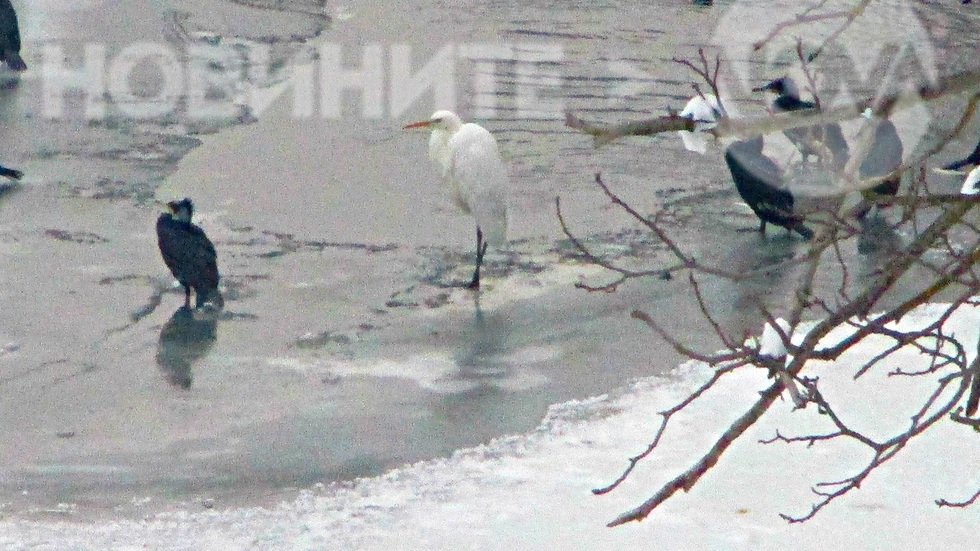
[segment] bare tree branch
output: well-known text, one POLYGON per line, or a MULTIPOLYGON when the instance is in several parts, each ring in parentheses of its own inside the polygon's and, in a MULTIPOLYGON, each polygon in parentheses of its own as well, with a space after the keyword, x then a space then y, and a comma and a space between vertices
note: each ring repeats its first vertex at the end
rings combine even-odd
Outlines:
POLYGON ((845 19, 844 24, 828 36, 818 50, 808 58, 812 61, 817 57, 827 43, 831 42, 845 30, 857 17, 861 15, 872 0, 863 0, 850 10, 843 10, 811 15, 815 8, 808 8, 804 13, 793 18, 779 23, 761 40, 753 44, 753 49, 758 50, 789 28, 834 19, 845 19))
POLYGON ((629 464, 625 471, 612 483, 604 487, 592 490, 594 494, 601 495, 609 492, 621 484, 629 475, 638 463, 652 453, 658 446, 672 416, 681 411, 699 398, 719 380, 724 376, 743 366, 745 363, 737 362, 716 370, 711 378, 698 389, 693 392, 686 398, 673 407, 660 413, 662 420, 661 424, 651 444, 641 453, 629 459, 629 464))
POLYGON ((980 497, 980 490, 978 490, 973 496, 968 499, 964 501, 958 502, 954 502, 943 499, 936 500, 936 504, 940 507, 965 508, 971 505, 977 501, 980 497))
MULTIPOLYGON (((660 444, 673 416, 697 401, 725 375, 743 368, 767 368, 775 379, 698 458, 639 505, 614 519, 608 526, 641 520, 680 490, 688 491, 720 460, 728 448, 762 417, 786 390, 800 409, 812 403, 835 427, 829 432, 788 436, 779 431, 763 443, 804 443, 809 447, 834 439, 848 439, 872 451, 871 457, 856 473, 837 480, 818 482, 811 489, 818 498, 802 516, 780 515, 789 522, 805 522, 838 498, 859 487, 880 466, 898 455, 907 443, 942 420, 950 420, 980 429, 980 420, 969 417, 980 404, 980 359, 967 365, 966 347, 947 328, 953 314, 962 305, 973 304, 980 288, 980 224, 966 217, 980 202, 980 196, 931 193, 924 162, 963 131, 980 101, 980 68, 948 76, 937 83, 829 109, 814 109, 754 119, 721 118, 713 133, 717 136, 750 136, 799 127, 820 125, 850 119, 869 106, 881 118, 915 103, 943 100, 968 90, 972 96, 951 132, 883 178, 855 178, 873 137, 877 120, 867 122, 839 181, 840 194, 865 189, 908 170, 913 183, 907 196, 872 199, 898 204, 902 217, 893 227, 905 226, 912 239, 878 259, 872 274, 851 275, 843 243, 862 233, 841 199, 811 220, 819 228, 804 252, 776 264, 781 267, 795 265, 793 294, 780 315, 788 320, 790 331, 784 331, 773 312, 760 301, 757 308, 785 346, 788 360, 761 355, 759 340, 735 341, 709 307, 700 287, 704 275, 737 282, 756 275, 754 271, 737 273, 701 262, 672 239, 659 220, 664 210, 653 216, 643 215, 624 201, 596 173, 595 181, 607 199, 653 233, 677 263, 663 270, 626 270, 596 256, 571 234, 556 201, 563 232, 586 259, 617 274, 615 281, 595 289, 611 291, 632 278, 686 270, 688 285, 703 317, 727 348, 721 352, 701 354, 644 311, 634 310, 632 314, 684 356, 718 367, 711 377, 675 407, 661 413, 661 422, 653 440, 642 453, 630 458, 626 470, 611 484, 593 491, 599 495, 617 488, 660 444), (888 376, 916 377, 935 387, 928 396, 912 404, 915 408, 904 427, 885 436, 871 436, 852 426, 846 403, 833 403, 820 391, 818 378, 803 374, 809 361, 832 361, 870 337, 885 339, 872 358, 853 368, 854 380, 885 365, 888 376), (941 296, 954 300, 925 324, 910 328, 899 324, 907 314, 941 296), (886 366, 896 353, 907 348, 925 355, 924 366, 886 366), (897 283, 923 267, 929 277, 898 287, 904 294, 895 297, 897 283), (805 332, 797 332, 805 317, 820 316, 805 332), (836 286, 828 291, 824 283, 830 271, 836 286), (965 398, 967 415, 961 414, 965 398)), ((664 131, 693 130, 693 122, 671 113, 666 117, 617 125, 592 124, 569 113, 567 124, 595 137, 598 145, 626 135, 649 135, 664 131)), ((851 12, 819 13, 825 2, 803 12, 796 20, 779 24, 764 42, 793 26, 813 20, 842 19, 832 38, 844 30, 871 1, 863 0, 851 12)), ((719 57, 712 66, 702 49, 696 62, 674 59, 688 68, 718 92, 719 57)), ((797 42, 797 53, 816 98, 816 84, 801 42, 797 42)), ((940 499, 940 506, 960 506, 940 499)), ((697 94, 703 95, 698 84, 693 85, 697 94)))
MULTIPOLYGON (((867 99, 822 110, 812 109, 780 113, 763 117, 740 119, 721 117, 717 126, 710 131, 718 137, 744 137, 771 133, 790 129, 844 121, 853 119, 866 109, 872 109, 873 115, 886 117, 892 112, 908 108, 921 103, 935 101, 980 88, 980 68, 960 72, 941 79, 934 85, 925 84, 914 90, 903 90, 875 99, 867 99)), ((664 132, 684 130, 694 131, 694 123, 691 119, 673 115, 613 125, 588 122, 571 112, 566 112, 566 126, 593 136, 598 146, 626 136, 648 136, 664 132)))
POLYGON ((735 441, 764 414, 780 395, 783 388, 781 382, 777 382, 761 393, 759 400, 726 430, 706 454, 685 472, 679 475, 666 484, 650 498, 634 509, 621 515, 606 526, 613 527, 629 522, 641 520, 650 514, 654 509, 679 490, 689 491, 704 474, 715 465, 727 448, 735 441))

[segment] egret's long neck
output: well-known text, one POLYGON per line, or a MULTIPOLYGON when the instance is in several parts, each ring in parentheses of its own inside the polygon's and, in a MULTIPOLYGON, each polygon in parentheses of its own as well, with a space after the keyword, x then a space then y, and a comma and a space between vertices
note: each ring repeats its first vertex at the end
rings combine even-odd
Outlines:
POLYGON ((449 149, 448 143, 452 136, 456 132, 439 128, 436 128, 431 131, 429 142, 429 158, 445 173, 449 168, 451 160, 451 153, 449 149))

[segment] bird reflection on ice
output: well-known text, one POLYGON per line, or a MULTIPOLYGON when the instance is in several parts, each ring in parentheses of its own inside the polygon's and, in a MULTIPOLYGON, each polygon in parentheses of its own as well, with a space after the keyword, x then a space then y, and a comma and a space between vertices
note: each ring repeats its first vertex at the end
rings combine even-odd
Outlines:
POLYGON ((559 353, 558 348, 538 345, 514 347, 512 320, 503 313, 494 312, 486 315, 479 309, 470 323, 459 331, 454 346, 420 350, 399 358, 367 359, 348 361, 327 362, 329 366, 318 360, 309 364, 301 360, 282 360, 275 363, 299 370, 326 368, 331 376, 342 378, 355 377, 394 378, 413 381, 421 388, 433 393, 451 395, 487 392, 525 392, 547 384, 549 380, 536 366, 554 359, 559 353))
POLYGON ((161 328, 156 355, 156 361, 166 380, 175 387, 186 389, 190 388, 193 378, 192 365, 206 355, 216 340, 217 312, 208 309, 194 310, 182 305, 174 313, 166 324, 161 328))

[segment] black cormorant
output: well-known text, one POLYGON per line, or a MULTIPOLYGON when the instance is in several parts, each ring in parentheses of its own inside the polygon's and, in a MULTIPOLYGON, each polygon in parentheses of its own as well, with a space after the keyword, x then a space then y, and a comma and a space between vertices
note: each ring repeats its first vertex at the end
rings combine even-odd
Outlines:
MULTIPOLYGON (((783 131, 787 138, 791 140, 805 158, 810 155, 819 155, 821 143, 829 150, 833 157, 833 165, 838 168, 844 167, 849 157, 849 149, 845 138, 839 124, 832 123, 828 124, 794 128, 783 131)), ((776 94, 771 105, 774 111, 781 112, 800 111, 819 108, 815 102, 802 100, 799 89, 794 79, 788 76, 784 76, 752 90, 758 92, 770 92, 776 94)))
MULTIPOLYGON (((885 119, 878 122, 870 147, 859 168, 859 174, 862 179, 881 177, 892 173, 901 166, 903 155, 903 145, 894 125, 890 120, 885 119)), ((863 199, 870 201, 876 195, 896 196, 901 182, 901 173, 896 173, 889 178, 869 189, 862 190, 863 199)), ((860 208, 857 214, 858 218, 865 216, 872 206, 868 204, 860 208)), ((864 116, 871 119, 870 111, 866 111, 864 116)))
POLYGON ((760 135, 747 140, 737 141, 727 148, 725 158, 739 194, 761 220, 759 231, 764 234, 767 223, 783 226, 790 231, 795 231, 808 240, 814 233, 803 224, 803 217, 793 213, 794 198, 791 193, 783 187, 783 172, 773 161, 762 153, 764 138, 760 135))
POLYGON ((196 306, 200 307, 210 299, 217 307, 223 307, 223 299, 218 289, 220 276, 217 268, 215 248, 202 229, 190 221, 193 215, 193 203, 188 197, 180 201, 172 201, 166 204, 168 211, 159 216, 156 226, 159 248, 165 262, 174 276, 185 289, 185 306, 189 307, 191 288, 196 291, 196 306))
POLYGON ((0 61, 5 62, 10 69, 17 71, 23 71, 27 69, 27 66, 20 54, 21 48, 21 42, 19 28, 15 11, 10 0, 0 0, 0 61))

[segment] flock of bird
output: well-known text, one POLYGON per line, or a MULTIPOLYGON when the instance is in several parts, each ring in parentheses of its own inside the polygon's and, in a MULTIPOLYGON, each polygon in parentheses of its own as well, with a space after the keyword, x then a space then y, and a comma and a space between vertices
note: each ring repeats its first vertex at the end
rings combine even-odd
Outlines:
MULTIPOLYGON (((405 125, 403 129, 426 128, 430 130, 429 153, 452 201, 465 213, 472 215, 476 223, 476 257, 473 275, 467 287, 474 290, 480 287, 480 270, 489 247, 500 248, 506 244, 507 221, 508 171, 493 135, 477 123, 465 123, 452 111, 438 110, 427 120, 405 125)), ((194 207, 190 198, 164 203, 165 211, 158 217, 156 228, 159 249, 166 265, 185 291, 185 307, 190 308, 192 290, 196 296, 196 308, 209 303, 219 308, 223 306, 216 249, 203 230, 192 221, 194 207)), ((760 135, 737 141, 728 146, 724 156, 738 193, 760 220, 759 232, 765 233, 767 223, 780 226, 809 240, 814 234, 804 223, 804 217, 794 211, 794 197, 785 184, 783 170, 763 152, 765 138, 760 135)), ((868 150, 858 170, 861 179, 882 178, 880 183, 862 192, 865 202, 856 212, 857 217, 864 217, 881 196, 896 196, 900 185, 903 146, 895 127, 888 119, 877 120, 868 150)), ((805 159, 815 155, 820 159, 829 158, 832 167, 838 171, 848 163, 850 151, 839 124, 833 123, 786 130, 785 134, 805 159)), ((700 94, 690 100, 679 115, 694 120, 694 132, 680 132, 686 148, 703 154, 706 149, 704 131, 714 127, 725 114, 717 98, 710 94, 700 94)), ((0 0, 0 61, 15 73, 26 70, 27 66, 20 54, 21 43, 16 14, 9 0, 0 0)), ((770 108, 776 113, 820 109, 819 103, 802 100, 798 84, 787 75, 752 91, 774 93, 770 108)), ((966 194, 980 194, 980 147, 980 143, 968 157, 943 167, 950 172, 972 167, 960 192, 966 194)), ((18 180, 24 175, 20 171, 0 166, 0 176, 18 180)), ((863 114, 870 120, 873 116, 869 109, 863 114)))
MULTIPOLYGON (((476 222, 476 261, 472 278, 466 287, 472 289, 480 288, 480 270, 489 247, 500 248, 506 243, 508 179, 507 168, 501 157, 497 141, 489 131, 477 124, 464 122, 454 112, 441 110, 435 112, 429 119, 405 125, 403 129, 426 128, 430 130, 429 155, 438 169, 452 201, 464 212, 473 216, 476 222)), ((192 289, 196 296, 195 307, 201 307, 209 303, 221 308, 223 301, 218 286, 220 279, 215 248, 202 229, 192 222, 194 208, 191 199, 163 203, 165 210, 158 218, 156 226, 159 248, 164 261, 185 292, 185 307, 190 307, 192 289)))
MULTIPOLYGON (((739 195, 760 219, 760 232, 764 233, 767 224, 778 225, 809 239, 814 233, 803 224, 804 217, 794 211, 794 197, 785 184, 784 171, 770 158, 763 153, 764 139, 761 135, 734 142, 726 148, 725 159, 739 195)), ((878 119, 873 126, 874 132, 866 153, 858 169, 860 179, 883 179, 879 183, 862 191, 863 201, 854 212, 858 219, 864 218, 877 203, 887 207, 887 202, 873 201, 882 196, 896 196, 901 182, 901 173, 897 170, 901 165, 904 152, 902 142, 893 123, 886 119, 878 119)), ((839 124, 831 123, 789 129, 783 132, 805 160, 815 157, 824 160, 832 171, 842 171, 850 159, 850 148, 839 124)), ((775 94, 769 106, 772 112, 779 113, 820 109, 816 102, 801 99, 799 87, 792 77, 784 76, 752 90, 775 94)), ((709 129, 724 115, 717 99, 711 93, 693 97, 679 115, 696 120, 703 130, 709 129)), ((689 133, 682 133, 686 148, 703 154, 706 148, 700 143, 693 144, 689 133)), ((862 115, 869 120, 875 118, 869 108, 862 115)))
MULTIPOLYGON (((403 129, 426 128, 430 130, 429 153, 452 201, 464 212, 472 215, 476 223, 476 258, 473 276, 467 287, 476 290, 480 285, 480 269, 489 246, 500 247, 506 242, 508 177, 496 140, 488 130, 474 123, 465 123, 452 111, 438 110, 429 119, 405 125, 403 129)), ((804 223, 804 217, 794 211, 794 197, 785 184, 783 169, 763 153, 764 137, 759 135, 733 142, 725 151, 725 159, 738 193, 760 220, 759 231, 764 234, 767 224, 780 226, 809 240, 814 234, 804 223)), ((189 305, 191 288, 196 290, 198 307, 208 300, 220 305, 215 249, 201 229, 191 222, 193 207, 189 199, 167 204, 169 211, 159 218, 157 228, 161 253, 174 275, 185 289, 185 305, 189 305)), ((895 126, 887 119, 875 121, 874 132, 858 171, 861 179, 884 178, 881 182, 862 192, 866 202, 854 213, 860 218, 866 215, 881 196, 894 196, 899 191, 903 146, 895 126)), ((805 158, 829 156, 833 168, 840 171, 847 163, 851 154, 840 125, 833 123, 788 130, 785 134, 805 158)), ((690 100, 680 115, 695 120, 695 132, 681 132, 686 147, 703 153, 704 147, 698 136, 713 127, 724 113, 717 99, 712 94, 699 95, 690 100)), ((775 93, 771 108, 776 111, 796 111, 820 108, 816 103, 802 100, 795 82, 789 77, 783 77, 754 90, 775 93)), ((962 188, 963 193, 980 193, 980 147, 969 156, 944 168, 951 171, 973 166, 962 188)), ((870 108, 862 116, 873 119, 870 108)))

